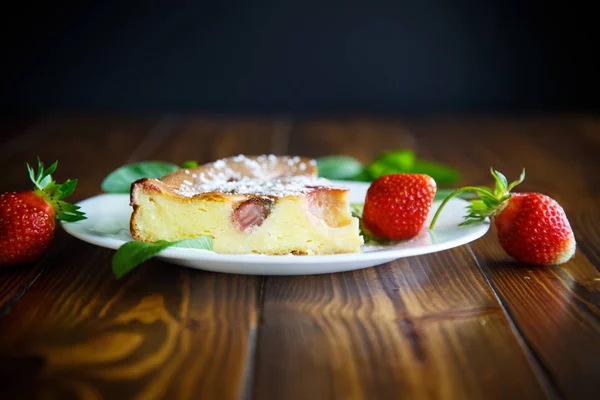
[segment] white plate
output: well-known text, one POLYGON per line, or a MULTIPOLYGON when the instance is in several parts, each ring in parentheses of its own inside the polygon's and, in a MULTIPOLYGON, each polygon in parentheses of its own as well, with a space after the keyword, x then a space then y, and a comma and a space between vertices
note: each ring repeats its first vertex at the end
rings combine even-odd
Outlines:
MULTIPOLYGON (((163 251, 159 258, 172 263, 194 268, 218 272, 260 275, 298 275, 340 272, 379 265, 400 258, 437 252, 463 245, 479 238, 485 234, 489 227, 489 223, 459 227, 468 202, 461 199, 453 199, 447 205, 439 218, 434 231, 428 230, 429 222, 442 201, 435 201, 426 225, 418 236, 408 241, 398 242, 383 246, 364 245, 361 253, 311 256, 273 256, 249 254, 245 255, 225 255, 203 250, 180 248, 170 248, 163 251)), ((132 240, 129 231, 129 219, 131 212, 128 194, 103 194, 85 200, 77 204, 87 216, 86 220, 74 223, 66 223, 62 226, 68 233, 84 241, 107 248, 116 249, 126 242, 132 240)), ((369 185, 361 182, 334 182, 350 188, 350 202, 363 203, 369 185)))

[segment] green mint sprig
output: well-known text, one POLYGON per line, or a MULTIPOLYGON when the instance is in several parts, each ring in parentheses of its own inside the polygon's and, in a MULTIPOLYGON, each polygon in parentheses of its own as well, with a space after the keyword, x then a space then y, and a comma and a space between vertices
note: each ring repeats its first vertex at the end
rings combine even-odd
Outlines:
POLYGON ((111 172, 103 181, 101 185, 102 189, 108 193, 130 193, 131 184, 137 180, 144 178, 160 178, 181 168, 189 169, 198 167, 198 162, 191 160, 187 160, 180 166, 173 163, 160 161, 143 161, 122 166, 111 172))
POLYGON ((443 164, 431 161, 419 159, 412 150, 396 150, 380 154, 376 159, 369 163, 363 164, 353 157, 336 155, 321 157, 317 159, 317 163, 319 171, 319 176, 329 179, 371 182, 385 175, 399 173, 420 173, 429 175, 435 180, 438 187, 450 186, 457 183, 461 178, 459 172, 443 164))
POLYGON ((172 163, 157 161, 145 161, 122 166, 110 173, 102 182, 101 187, 106 193, 129 193, 132 183, 139 179, 146 178, 159 178, 177 170, 180 167, 172 163))
POLYGON ((340 180, 351 180, 363 171, 363 165, 359 161, 352 157, 348 156, 337 156, 333 156, 321 157, 316 160, 319 173, 319 176, 329 179, 340 180))
POLYGON ((208 236, 201 236, 196 238, 174 241, 161 240, 154 242, 131 241, 121 245, 114 255, 112 261, 112 269, 116 278, 119 279, 136 267, 151 258, 158 255, 164 250, 170 247, 190 248, 206 250, 212 250, 213 240, 208 236))

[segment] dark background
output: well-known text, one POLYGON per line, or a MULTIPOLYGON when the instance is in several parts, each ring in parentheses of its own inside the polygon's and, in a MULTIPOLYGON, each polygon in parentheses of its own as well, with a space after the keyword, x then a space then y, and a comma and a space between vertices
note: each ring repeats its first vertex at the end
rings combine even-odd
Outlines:
POLYGON ((380 2, 293 2, 256 0, 244 2, 115 2, 19 3, 16 9, 3 11, 5 51, 2 79, 2 108, 10 112, 116 112, 135 113, 174 112, 217 113, 362 114, 545 112, 597 111, 600 105, 597 94, 599 66, 596 57, 598 39, 596 14, 582 2, 485 1, 439 0, 380 2))

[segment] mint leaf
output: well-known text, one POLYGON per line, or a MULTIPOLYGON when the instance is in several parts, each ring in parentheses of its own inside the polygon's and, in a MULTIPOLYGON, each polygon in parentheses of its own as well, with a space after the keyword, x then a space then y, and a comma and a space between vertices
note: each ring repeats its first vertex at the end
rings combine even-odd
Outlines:
POLYGON ((323 157, 317 159, 317 163, 319 170, 319 176, 330 179, 362 181, 365 182, 371 182, 385 175, 404 173, 417 173, 426 174, 432 177, 438 185, 447 187, 457 183, 460 179, 460 174, 455 170, 442 164, 425 160, 418 159, 413 151, 408 149, 402 149, 382 153, 372 162, 363 167, 361 163, 352 157, 339 155, 323 157))
POLYGON ((375 160, 367 166, 367 170, 373 180, 374 180, 385 175, 400 173, 409 173, 411 171, 416 159, 414 152, 410 150, 400 150, 398 151, 392 151, 383 153, 375 160))
POLYGON ((212 250, 212 239, 206 235, 200 237, 177 241, 171 241, 161 240, 154 242, 131 241, 124 244, 120 247, 114 255, 112 261, 112 271, 118 280, 134 268, 140 264, 155 256, 165 249, 173 246, 175 247, 192 248, 208 250, 212 250))
POLYGON ((352 157, 346 156, 339 156, 335 155, 331 156, 321 157, 317 159, 318 173, 320 177, 337 180, 350 180, 363 171, 363 166, 359 161, 352 157))
POLYGON ((371 176, 367 170, 365 169, 363 169, 359 174, 355 175, 352 179, 353 181, 366 182, 372 182, 373 180, 371 176))
POLYGON ((423 160, 416 160, 411 172, 429 175, 434 179, 439 186, 446 186, 454 184, 460 180, 460 176, 459 172, 449 167, 439 163, 423 160))
POLYGON ((192 160, 188 160, 184 162, 183 162, 181 166, 182 169, 188 169, 195 168, 199 166, 197 162, 192 160))
POLYGON ((362 219, 362 215, 364 206, 364 203, 351 203, 350 206, 351 215, 356 218, 362 219))
POLYGON ((108 193, 130 193, 131 184, 137 180, 143 178, 159 178, 164 176, 179 169, 177 165, 168 162, 152 161, 146 161, 123 166, 112 172, 105 178, 101 185, 102 189, 108 193))
POLYGON ((118 280, 138 265, 151 258, 165 249, 173 245, 175 243, 167 241, 161 240, 156 242, 142 242, 134 241, 123 244, 114 255, 112 261, 112 271, 118 280))
POLYGON ((381 155, 366 168, 369 174, 373 180, 385 175, 400 173, 406 173, 425 174, 431 176, 439 186, 448 186, 457 183, 460 179, 460 174, 455 170, 440 163, 418 159, 411 150, 402 150, 398 151, 386 152, 381 155))

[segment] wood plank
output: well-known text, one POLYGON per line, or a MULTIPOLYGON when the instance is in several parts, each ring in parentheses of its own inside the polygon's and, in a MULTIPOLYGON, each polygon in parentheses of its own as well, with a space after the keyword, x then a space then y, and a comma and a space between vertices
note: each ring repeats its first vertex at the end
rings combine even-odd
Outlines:
POLYGON ((503 398, 511 395, 542 399, 544 395, 492 293, 464 247, 456 251, 398 260, 388 265, 357 271, 323 276, 280 278, 267 278, 264 292, 264 307, 258 347, 255 398, 389 398, 399 393, 408 398, 471 398, 483 396, 503 398))
MULTIPOLYGON (((267 277, 263 294, 264 306, 257 350, 256 380, 253 391, 255 398, 358 398, 463 398, 520 396, 526 398, 545 398, 546 394, 538 379, 538 371, 532 368, 499 304, 466 246, 448 251, 398 260, 378 267, 338 274, 301 277, 267 277)), ((401 125, 388 121, 384 124, 372 126, 367 122, 337 124, 324 121, 297 125, 292 130, 291 148, 316 156, 335 153, 349 154, 365 161, 390 148, 420 148, 420 141, 401 125)))
POLYGON ((253 309, 257 292, 252 278, 231 275, 225 279, 218 275, 176 267, 157 261, 149 262, 125 280, 117 281, 110 271, 111 252, 85 244, 73 242, 58 257, 52 274, 43 274, 0 324, 0 351, 3 377, 6 382, 0 390, 3 398, 13 398, 11 394, 18 394, 24 398, 37 398, 41 396, 60 398, 91 393, 97 398, 119 399, 186 398, 236 398, 239 394, 250 335, 249 326, 255 323, 253 309), (90 255, 81 262, 74 265, 73 258, 82 258, 82 254, 90 255), (16 364, 25 366, 16 370, 9 367, 16 364), (31 365, 29 360, 38 360, 42 364, 31 365), (227 380, 216 378, 227 375, 227 380))
POLYGON ((289 150, 307 157, 317 157, 336 154, 347 155, 352 155, 362 162, 368 162, 384 151, 406 148, 414 150, 418 148, 418 141, 402 124, 392 119, 387 120, 368 118, 358 118, 360 119, 334 120, 327 119, 317 120, 300 120, 293 123, 290 130, 289 150))
MULTIPOLYGON (((202 272, 152 260, 141 266, 121 280, 116 280, 110 271, 110 261, 114 252, 73 240, 56 258, 51 273, 43 274, 0 323, 0 351, 5 365, 20 365, 23 369, 3 373, 12 384, 0 388, 0 394, 21 393, 22 381, 27 376, 29 393, 33 397, 43 395, 63 397, 80 395, 94 398, 131 399, 177 398, 181 399, 210 398, 229 399, 238 398, 245 392, 252 359, 258 315, 257 309, 260 287, 260 278, 202 272)), ((161 145, 147 146, 143 158, 180 162, 189 158, 203 162, 231 154, 269 152, 273 128, 270 123, 257 121, 239 121, 215 118, 185 120, 161 145)))
MULTIPOLYGON (((100 118, 82 117, 76 118, 55 117, 43 120, 39 124, 30 126, 24 136, 12 141, 2 148, 0 160, 0 169, 13 172, 9 174, 3 174, 0 180, 0 191, 12 191, 31 190, 32 186, 24 162, 35 163, 38 155, 48 164, 59 159, 59 167, 54 175, 56 179, 80 178, 78 186, 70 201, 75 202, 99 192, 102 178, 114 168, 127 160, 128 156, 136 149, 153 128, 160 129, 162 125, 157 125, 157 118, 136 120, 108 117, 100 118)), ((0 277, 0 314, 6 313, 14 302, 18 300, 29 287, 43 269, 52 267, 53 260, 71 238, 63 232, 59 225, 52 245, 47 253, 37 262, 27 265, 2 269, 0 277)))
POLYGON ((280 315, 277 320, 268 317, 261 328, 260 340, 264 347, 259 346, 257 381, 254 398, 267 399, 310 399, 433 398, 545 398, 530 371, 519 367, 526 364, 503 315, 499 313, 463 318, 399 319, 363 316, 358 318, 292 312, 280 315))
MULTIPOLYGON (((511 176, 516 176, 520 167, 527 162, 528 176, 519 190, 544 192, 563 204, 576 234, 579 249, 574 259, 564 265, 548 268, 531 267, 511 260, 499 246, 494 229, 483 238, 473 243, 472 247, 480 265, 523 337, 560 393, 567 398, 593 398, 600 388, 597 373, 600 368, 600 277, 597 267, 598 263, 597 218, 598 197, 597 174, 591 173, 597 163, 598 142, 582 139, 578 127, 583 123, 581 119, 518 119, 514 120, 472 122, 460 121, 410 125, 411 130, 421 137, 432 156, 459 167, 470 184, 490 184, 487 171, 491 163, 498 169, 508 171, 511 176), (468 147, 457 146, 456 143, 469 143, 468 147)), ((595 138, 598 134, 587 131, 589 138, 595 138)))
POLYGON ((572 275, 571 271, 585 272, 594 269, 584 255, 578 253, 576 259, 563 266, 545 269, 532 267, 508 260, 506 256, 493 236, 489 236, 473 244, 473 249, 479 260, 483 271, 490 277, 490 281, 527 342, 550 375, 561 394, 568 398, 593 398, 598 391, 597 372, 600 367, 598 356, 600 352, 600 308, 600 281, 586 279, 585 286, 578 283, 581 278, 580 274, 572 275))

